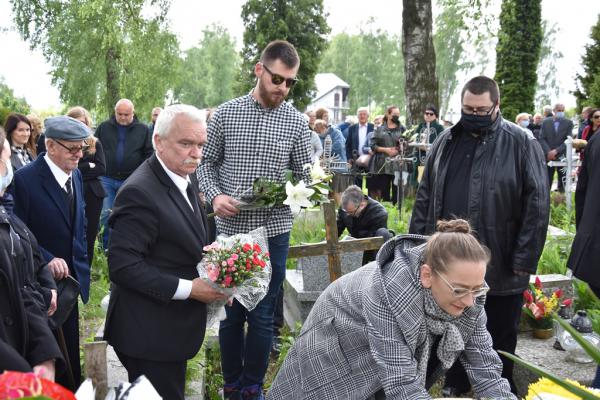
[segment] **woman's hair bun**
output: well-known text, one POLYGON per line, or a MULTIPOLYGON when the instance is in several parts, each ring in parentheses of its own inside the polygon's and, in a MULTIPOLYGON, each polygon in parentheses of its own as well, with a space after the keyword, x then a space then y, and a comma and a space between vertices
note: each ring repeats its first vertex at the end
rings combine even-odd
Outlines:
POLYGON ((468 234, 472 233, 471 227, 468 221, 461 219, 455 219, 453 220, 441 220, 437 222, 437 231, 445 233, 463 233, 468 234))

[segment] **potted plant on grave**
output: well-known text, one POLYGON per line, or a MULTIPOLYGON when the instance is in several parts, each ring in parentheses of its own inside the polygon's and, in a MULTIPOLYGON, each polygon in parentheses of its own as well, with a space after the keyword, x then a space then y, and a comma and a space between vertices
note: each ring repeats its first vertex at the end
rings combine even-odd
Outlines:
POLYGON ((556 311, 562 303, 563 304, 570 307, 572 299, 566 299, 562 300, 563 293, 561 289, 557 289, 549 296, 544 293, 543 288, 543 284, 537 276, 534 284, 530 284, 528 289, 524 290, 524 301, 523 310, 529 323, 533 329, 533 333, 534 337, 542 339, 547 339, 553 336, 553 324, 552 313, 556 311))

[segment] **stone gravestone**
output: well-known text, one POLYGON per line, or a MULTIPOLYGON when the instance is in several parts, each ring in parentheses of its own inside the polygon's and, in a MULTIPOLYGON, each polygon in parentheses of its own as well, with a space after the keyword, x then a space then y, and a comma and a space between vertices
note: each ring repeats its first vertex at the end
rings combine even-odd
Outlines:
MULTIPOLYGON (((297 269, 286 271, 286 280, 284 284, 284 314, 287 324, 293 328, 296 322, 302 323, 307 317, 314 303, 323 290, 330 284, 330 278, 328 268, 328 258, 324 254, 319 256, 303 257, 298 258, 297 269)), ((342 274, 347 274, 361 267, 362 263, 363 251, 341 253, 341 266, 342 274)))
MULTIPOLYGON (((323 291, 329 285, 330 281, 327 256, 321 255, 322 256, 303 257, 298 259, 297 270, 301 271, 303 282, 303 290, 308 291, 323 291)), ((350 273, 362 266, 363 251, 358 252, 341 253, 341 266, 343 275, 350 273)))

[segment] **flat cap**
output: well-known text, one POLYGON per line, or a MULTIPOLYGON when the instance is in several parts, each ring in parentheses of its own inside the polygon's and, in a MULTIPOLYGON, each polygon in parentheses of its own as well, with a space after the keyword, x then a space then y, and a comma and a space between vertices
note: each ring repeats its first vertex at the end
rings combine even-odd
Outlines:
POLYGON ((77 141, 86 139, 92 134, 90 129, 83 123, 73 118, 66 116, 49 117, 44 121, 46 138, 59 139, 70 141, 77 141))

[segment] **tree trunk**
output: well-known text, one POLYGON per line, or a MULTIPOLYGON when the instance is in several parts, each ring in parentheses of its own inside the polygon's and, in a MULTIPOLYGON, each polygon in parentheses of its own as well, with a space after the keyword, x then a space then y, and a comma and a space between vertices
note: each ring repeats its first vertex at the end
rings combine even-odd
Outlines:
POLYGON ((427 104, 433 104, 438 108, 438 87, 435 69, 436 62, 432 34, 432 9, 431 0, 403 0, 403 13, 402 17, 403 33, 403 39, 402 48, 404 57, 405 73, 405 93, 407 108, 406 123, 409 128, 421 122, 423 113, 427 104))
POLYGON ((110 116, 113 114, 115 105, 120 98, 120 55, 118 50, 114 47, 109 47, 106 52, 105 60, 106 74, 106 105, 107 115, 110 116))

